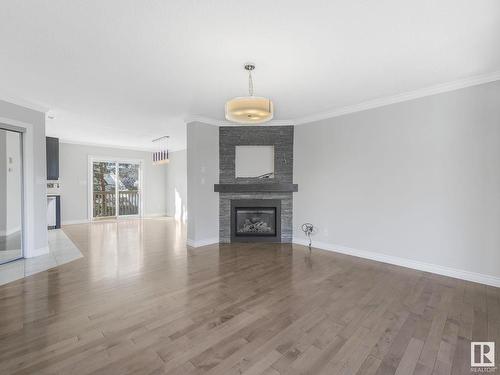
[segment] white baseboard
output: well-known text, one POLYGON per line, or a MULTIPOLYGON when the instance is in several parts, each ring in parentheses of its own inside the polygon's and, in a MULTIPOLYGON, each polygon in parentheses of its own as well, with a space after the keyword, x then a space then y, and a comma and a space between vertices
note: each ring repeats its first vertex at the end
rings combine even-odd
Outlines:
MULTIPOLYGON (((80 220, 70 220, 64 221, 60 224, 64 225, 62 226, 67 225, 82 224, 86 223, 90 223, 91 221, 87 219, 82 219, 80 220)), ((158 213, 154 214, 149 214, 142 217, 143 218, 145 219, 150 218, 160 217, 164 217, 168 216, 164 213, 158 213)), ((121 219, 123 220, 128 220, 131 218, 122 217, 121 219)), ((114 218, 110 218, 110 220, 116 220, 116 218, 112 217, 114 218)), ((140 220, 141 217, 136 217, 140 220)), ((118 220, 120 220, 120 219, 119 217, 118 220)))
MULTIPOLYGON (((428 263, 418 261, 369 251, 360 250, 338 245, 322 242, 313 241, 313 248, 317 248, 376 261, 432 273, 446 276, 469 281, 488 285, 496 287, 500 287, 500 277, 484 274, 428 263)), ((308 246, 308 240, 294 238, 293 243, 308 246)))
POLYGON ((186 241, 187 245, 193 247, 197 248, 198 247, 205 246, 213 244, 219 243, 219 238, 208 238, 210 239, 205 239, 196 241, 191 239, 187 239, 186 241))
POLYGON ((64 221, 60 224, 63 225, 68 225, 81 224, 88 223, 89 221, 88 219, 85 219, 81 220, 72 220, 64 221))
POLYGON ((163 217, 167 217, 168 216, 167 213, 163 212, 164 213, 153 213, 149 214, 149 213, 143 216, 145 218, 163 217))

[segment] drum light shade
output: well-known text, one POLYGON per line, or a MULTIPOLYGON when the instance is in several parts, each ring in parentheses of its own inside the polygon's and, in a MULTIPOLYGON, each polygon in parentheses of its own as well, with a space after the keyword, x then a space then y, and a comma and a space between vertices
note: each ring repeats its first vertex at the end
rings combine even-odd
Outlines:
POLYGON ((225 118, 229 121, 245 124, 256 124, 263 123, 272 119, 274 110, 272 101, 267 98, 254 96, 254 90, 253 85, 252 72, 255 68, 255 64, 251 63, 245 63, 244 68, 248 73, 248 87, 249 95, 245 97, 236 97, 226 102, 225 109, 225 118))
POLYGON ((227 120, 238 123, 249 124, 259 124, 271 120, 273 117, 273 104, 271 100, 266 98, 260 97, 249 96, 247 97, 237 97, 230 100, 226 103, 225 110, 225 116, 227 120))

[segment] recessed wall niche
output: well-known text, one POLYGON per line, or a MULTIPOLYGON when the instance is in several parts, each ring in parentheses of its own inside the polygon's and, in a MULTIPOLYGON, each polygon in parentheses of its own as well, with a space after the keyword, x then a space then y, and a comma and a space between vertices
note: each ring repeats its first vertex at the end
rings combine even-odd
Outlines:
POLYGON ((265 145, 261 146, 257 145, 237 145, 235 148, 235 178, 274 178, 274 159, 275 161, 274 145, 265 145))

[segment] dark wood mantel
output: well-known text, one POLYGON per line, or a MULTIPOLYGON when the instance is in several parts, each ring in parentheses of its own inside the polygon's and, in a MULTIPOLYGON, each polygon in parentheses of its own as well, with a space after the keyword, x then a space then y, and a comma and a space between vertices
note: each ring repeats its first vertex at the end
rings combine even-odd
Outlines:
POLYGON ((233 193, 264 192, 298 192, 298 185, 289 183, 266 183, 244 184, 240 183, 238 184, 214 184, 214 192, 225 193, 233 193))

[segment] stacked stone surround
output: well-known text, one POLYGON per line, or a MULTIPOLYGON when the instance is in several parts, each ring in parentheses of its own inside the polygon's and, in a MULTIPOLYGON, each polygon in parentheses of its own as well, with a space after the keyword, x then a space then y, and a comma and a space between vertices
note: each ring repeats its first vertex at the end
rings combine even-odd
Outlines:
MULTIPOLYGON (((294 126, 232 126, 219 128, 219 154, 220 171, 219 184, 260 184, 293 183, 293 146, 294 126), (235 178, 235 147, 239 145, 274 145, 275 153, 275 175, 273 179, 240 178, 235 178)), ((219 239, 221 243, 231 243, 231 199, 281 199, 281 242, 288 243, 292 242, 293 193, 286 192, 228 193, 219 193, 219 239)))

